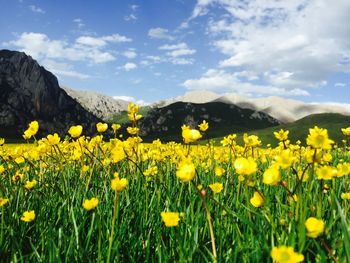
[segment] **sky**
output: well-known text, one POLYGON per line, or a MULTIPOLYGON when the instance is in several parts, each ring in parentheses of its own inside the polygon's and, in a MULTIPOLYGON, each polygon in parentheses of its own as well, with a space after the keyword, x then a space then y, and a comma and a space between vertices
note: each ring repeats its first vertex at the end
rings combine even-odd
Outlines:
POLYGON ((331 0, 210 0, 105 0, 101 1, 89 0, 0 0, 0 49, 24 51, 57 76, 60 85, 79 90, 95 91, 106 95, 149 103, 181 95, 191 90, 208 90, 221 94, 233 92, 252 97, 279 96, 312 102, 350 103, 350 0, 331 0))

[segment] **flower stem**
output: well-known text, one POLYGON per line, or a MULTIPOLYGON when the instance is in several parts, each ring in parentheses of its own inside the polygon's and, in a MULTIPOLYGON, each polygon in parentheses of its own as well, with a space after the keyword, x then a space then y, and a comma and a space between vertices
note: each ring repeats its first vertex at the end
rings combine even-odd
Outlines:
POLYGON ((109 240, 109 245, 107 257, 107 261, 105 262, 109 263, 110 261, 111 252, 113 241, 114 231, 117 211, 118 197, 118 193, 116 190, 114 202, 113 214, 112 221, 111 232, 109 240))

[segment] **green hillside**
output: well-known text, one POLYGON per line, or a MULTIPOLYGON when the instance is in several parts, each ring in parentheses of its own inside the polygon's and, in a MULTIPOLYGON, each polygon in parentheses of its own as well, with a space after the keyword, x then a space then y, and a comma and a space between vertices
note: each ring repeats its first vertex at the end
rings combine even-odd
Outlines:
MULTIPOLYGON (((274 136, 273 132, 282 129, 289 130, 289 137, 292 143, 297 142, 295 141, 299 140, 305 145, 306 138, 309 132, 309 128, 312 128, 317 125, 319 127, 327 129, 329 133, 329 137, 335 141, 336 143, 341 144, 343 139, 345 138, 341 132, 341 128, 350 127, 350 116, 343 115, 334 113, 325 113, 323 114, 318 114, 310 115, 294 122, 293 123, 283 124, 277 126, 253 131, 249 132, 249 134, 254 134, 258 136, 262 141, 264 145, 270 144, 274 146, 278 143, 274 136)), ((242 139, 243 133, 237 133, 238 137, 237 141, 242 144, 242 139)), ((218 144, 222 138, 222 137, 214 139, 218 144)), ((235 133, 234 131, 231 133, 235 133)))

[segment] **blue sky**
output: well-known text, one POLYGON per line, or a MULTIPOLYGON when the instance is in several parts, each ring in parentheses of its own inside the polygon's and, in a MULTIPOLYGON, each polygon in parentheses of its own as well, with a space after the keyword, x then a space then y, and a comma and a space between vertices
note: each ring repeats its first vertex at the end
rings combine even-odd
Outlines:
POLYGON ((350 99, 350 17, 350 1, 306 0, 281 1, 273 0, 194 0, 100 1, 6 0, 0 0, 0 48, 25 51, 57 76, 61 85, 82 90, 92 90, 112 96, 126 96, 149 102, 181 95, 187 91, 203 89, 221 93, 234 92, 253 97, 276 95, 312 102, 327 102, 348 103, 350 99))

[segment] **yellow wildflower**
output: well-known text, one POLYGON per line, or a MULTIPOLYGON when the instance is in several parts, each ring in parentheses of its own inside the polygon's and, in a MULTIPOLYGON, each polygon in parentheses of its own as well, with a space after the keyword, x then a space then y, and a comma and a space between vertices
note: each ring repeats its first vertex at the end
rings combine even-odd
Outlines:
POLYGON ((28 128, 24 133, 24 136, 23 134, 24 139, 30 139, 31 137, 36 135, 39 129, 39 123, 37 121, 33 121, 29 123, 29 127, 28 128))
POLYGON ((188 182, 192 180, 195 176, 195 172, 196 173, 194 164, 190 161, 189 160, 185 160, 180 163, 177 170, 176 175, 182 182, 188 182))
POLYGON ((120 192, 122 191, 127 187, 128 183, 127 179, 125 178, 119 179, 119 177, 114 177, 116 178, 112 179, 111 186, 112 189, 117 191, 120 192))
POLYGON ((34 220, 36 216, 35 213, 35 211, 33 210, 29 211, 25 211, 22 216, 21 219, 22 221, 26 222, 30 222, 34 220))
POLYGON ((89 211, 96 208, 99 202, 100 201, 96 198, 93 198, 89 199, 85 199, 83 203, 83 208, 88 211, 89 211))
POLYGON ((263 183, 269 185, 273 186, 278 184, 281 180, 281 176, 280 173, 279 168, 275 166, 271 166, 266 170, 265 171, 263 175, 263 183))
POLYGON ((252 198, 251 197, 250 202, 254 207, 259 208, 259 207, 263 206, 264 203, 264 199, 262 195, 258 192, 254 192, 254 194, 252 198))
POLYGON ((27 181, 24 186, 25 188, 25 189, 29 190, 36 186, 37 185, 37 181, 34 179, 31 181, 27 181))
POLYGON ((0 198, 0 207, 1 207, 5 205, 9 202, 9 199, 4 198, 0 198))
POLYGON ((101 133, 105 132, 108 128, 108 124, 106 123, 102 123, 100 122, 96 124, 97 131, 100 133, 101 133))
POLYGON ((313 217, 309 217, 305 222, 305 226, 307 231, 307 235, 308 237, 315 238, 323 234, 325 225, 323 220, 321 219, 317 219, 313 217))
POLYGON ((111 127, 112 127, 113 131, 115 132, 121 128, 121 126, 122 125, 118 124, 113 123, 111 127))
POLYGON ((209 128, 209 124, 205 121, 207 120, 203 120, 201 124, 198 125, 198 126, 200 130, 200 131, 204 132, 209 128))
POLYGON ((139 128, 135 127, 127 127, 127 132, 132 135, 136 135, 139 131, 139 128))
POLYGON ((323 149, 327 150, 331 149, 331 145, 335 142, 334 141, 328 138, 328 133, 327 129, 320 128, 316 126, 314 128, 310 128, 309 130, 309 134, 307 138, 307 144, 311 146, 316 149, 323 149))
POLYGON ((348 128, 343 128, 341 129, 342 133, 346 136, 350 136, 350 127, 346 127, 348 128))
POLYGON ((54 135, 49 134, 47 137, 47 139, 50 145, 56 145, 60 142, 60 138, 58 134, 56 133, 54 133, 54 135))
POLYGON ((239 175, 249 175, 255 173, 257 170, 257 165, 254 159, 250 158, 239 157, 241 158, 237 158, 234 163, 234 167, 236 171, 239 175))
POLYGON ((282 129, 277 132, 274 132, 274 136, 280 141, 284 141, 288 139, 289 131, 287 131, 289 130, 285 131, 282 129))
POLYGON ((271 256, 274 261, 278 263, 294 263, 301 262, 304 260, 304 256, 303 255, 296 252, 294 250, 292 247, 282 246, 278 246, 280 247, 273 247, 271 251, 271 256))
POLYGON ((4 145, 5 141, 5 139, 4 138, 0 138, 0 146, 4 145))
POLYGON ((316 174, 318 179, 329 180, 330 180, 337 175, 337 171, 338 172, 336 168, 329 166, 325 165, 327 166, 322 166, 317 168, 316 170, 316 174))
POLYGON ((77 125, 75 126, 71 126, 69 130, 68 129, 68 133, 69 133, 71 137, 76 138, 80 136, 83 130, 83 127, 81 125, 77 125))
POLYGON ((222 183, 212 183, 214 184, 210 184, 209 186, 211 190, 212 190, 214 194, 220 193, 223 189, 223 187, 222 183))
POLYGON ((346 200, 350 200, 350 192, 345 192, 341 194, 341 199, 346 200))
POLYGON ((194 129, 190 129, 188 126, 184 125, 182 127, 182 136, 185 143, 189 143, 194 142, 198 140, 203 137, 202 136, 201 134, 198 130, 194 129))
POLYGON ((164 222, 166 227, 170 227, 177 226, 180 220, 179 213, 177 212, 161 212, 161 216, 163 221, 164 222))
POLYGON ((220 177, 225 173, 225 169, 219 166, 215 167, 215 175, 219 177, 220 177))

